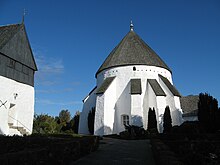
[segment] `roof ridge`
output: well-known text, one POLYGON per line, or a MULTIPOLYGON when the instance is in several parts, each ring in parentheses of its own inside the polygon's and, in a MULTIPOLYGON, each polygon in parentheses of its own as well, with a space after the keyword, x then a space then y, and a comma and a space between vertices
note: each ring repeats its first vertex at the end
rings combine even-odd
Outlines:
POLYGON ((15 23, 17 24, 12 24, 0 25, 0 29, 2 27, 14 26, 18 25, 22 25, 22 23, 15 23))

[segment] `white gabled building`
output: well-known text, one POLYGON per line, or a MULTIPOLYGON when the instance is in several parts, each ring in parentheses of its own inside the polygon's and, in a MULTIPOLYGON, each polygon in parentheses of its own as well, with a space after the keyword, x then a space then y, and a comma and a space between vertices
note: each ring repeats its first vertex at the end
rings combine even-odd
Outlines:
POLYGON ((182 122, 182 110, 180 104, 180 94, 173 85, 171 70, 163 61, 133 30, 133 24, 131 24, 129 32, 116 47, 112 51, 98 70, 96 74, 97 82, 96 86, 83 101, 83 109, 80 116, 79 133, 84 134, 89 134, 87 117, 90 110, 95 106, 95 111, 94 134, 97 135, 117 134, 124 130, 124 124, 142 126, 147 129, 149 108, 154 108, 156 111, 156 116, 158 123, 158 130, 161 132, 163 128, 163 116, 166 106, 170 106, 172 121, 172 125, 180 125, 182 122))
POLYGON ((0 134, 9 135, 18 135, 31 134, 32 130, 34 111, 34 74, 37 68, 27 35, 23 21, 21 24, 17 24, 4 26, 0 26, 0 134))

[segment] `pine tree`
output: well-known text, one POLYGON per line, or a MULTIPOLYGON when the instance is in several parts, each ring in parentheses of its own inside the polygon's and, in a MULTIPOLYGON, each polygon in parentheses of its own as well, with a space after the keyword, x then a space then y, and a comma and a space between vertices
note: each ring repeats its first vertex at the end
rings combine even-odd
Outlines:
POLYGON ((172 125, 172 121, 170 113, 170 109, 168 105, 165 109, 163 122, 163 126, 164 128, 163 133, 169 133, 171 131, 172 125))
POLYGON ((198 119, 200 123, 207 132, 214 132, 219 128, 218 115, 218 101, 214 98, 208 94, 206 92, 205 94, 201 93, 200 93, 199 97, 198 108, 198 119))
POLYGON ((153 111, 150 107, 148 113, 148 126, 147 130, 151 132, 153 129, 153 132, 158 132, 157 127, 157 122, 156 117, 155 110, 153 107, 153 111))
POLYGON ((88 121, 88 127, 90 134, 94 134, 94 128, 95 114, 95 107, 93 107, 90 111, 88 115, 88 119, 87 117, 88 121))

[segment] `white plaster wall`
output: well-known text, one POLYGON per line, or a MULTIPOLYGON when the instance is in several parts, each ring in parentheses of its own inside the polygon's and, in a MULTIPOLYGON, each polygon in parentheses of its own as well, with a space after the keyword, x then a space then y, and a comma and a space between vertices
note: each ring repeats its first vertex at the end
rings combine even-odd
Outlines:
POLYGON ((84 101, 82 112, 80 113, 79 128, 79 134, 90 134, 88 128, 88 114, 91 109, 96 106, 96 90, 94 90, 84 101))
POLYGON ((157 104, 158 114, 158 118, 159 128, 158 130, 161 134, 163 131, 163 117, 166 106, 166 97, 164 96, 157 96, 157 104))
POLYGON ((148 99, 149 105, 148 112, 150 107, 153 111, 153 107, 155 109, 157 124, 158 130, 160 130, 159 127, 159 116, 157 106, 158 108, 157 103, 157 97, 154 92, 150 84, 148 82, 148 99))
POLYGON ((33 121, 34 111, 34 88, 31 86, 17 82, 13 80, 0 76, 0 100, 3 102, 7 101, 5 105, 7 107, 1 106, 0 109, 0 133, 8 135, 10 135, 9 125, 8 124, 9 122, 13 124, 15 126, 19 126, 25 128, 28 133, 32 132, 33 121))
POLYGON ((134 125, 139 126, 143 126, 143 115, 142 100, 143 100, 141 95, 137 94, 133 95, 131 95, 131 124, 134 125))
MULTIPOLYGON (((173 127, 174 125, 178 125, 182 124, 182 110, 181 110, 179 97, 173 95, 171 92, 161 79, 159 79, 159 82, 161 86, 166 94, 166 102, 167 106, 169 106, 171 113, 172 123, 173 127)), ((172 85, 172 80, 171 83, 172 85)))
POLYGON ((98 94, 96 98, 96 109, 95 114, 94 129, 94 135, 102 135, 100 136, 104 135, 104 106, 105 98, 105 94, 98 94))
MULTIPOLYGON (((141 106, 142 111, 143 123, 144 128, 146 129, 147 125, 147 116, 149 108, 149 102, 147 101, 149 97, 148 98, 147 92, 145 92, 147 89, 145 84, 147 84, 147 79, 157 79, 158 81, 158 74, 160 74, 166 77, 171 81, 172 81, 171 73, 166 69, 158 67, 153 66, 139 65, 135 65, 131 66, 124 66, 112 68, 105 70, 101 72, 97 75, 97 86, 100 86, 105 78, 108 77, 116 76, 117 77, 116 96, 116 100, 117 100, 116 104, 115 113, 115 119, 113 131, 114 133, 118 133, 124 130, 124 126, 121 123, 121 115, 125 114, 129 115, 130 119, 132 118, 131 113, 131 105, 133 104, 127 104, 133 102, 131 101, 130 88, 130 79, 135 78, 140 78, 142 83, 142 94, 139 96, 140 100, 139 102, 141 106), (136 67, 136 71, 133 71, 133 67, 136 67)), ((155 98, 151 100, 154 100, 155 104, 152 105, 156 104, 156 98, 155 98)), ((155 107, 156 110, 156 105, 155 107)))
POLYGON ((106 135, 111 134, 113 133, 114 117, 115 112, 116 96, 116 89, 117 79, 116 77, 105 92, 104 95, 105 95, 104 102, 104 134, 106 135))
MULTIPOLYGON (((123 83, 118 83, 116 87, 117 91, 116 98, 116 104, 114 118, 114 124, 113 133, 119 133, 125 130, 123 123, 122 125, 121 116, 124 115, 128 115, 129 117, 129 121, 131 118, 131 104, 130 87, 130 82, 127 82, 127 85, 124 86, 124 88, 122 88, 121 84, 123 83), (118 91, 122 92, 120 94, 122 94, 118 96, 119 92, 118 91), (120 90, 122 89, 124 90, 122 91, 120 90)), ((119 80, 117 81, 119 82, 119 80)))
MULTIPOLYGON (((96 110, 99 109, 99 111, 96 111, 95 126, 95 133, 100 135, 104 134, 104 127, 105 125, 111 129, 113 128, 113 133, 118 133, 124 130, 124 127, 121 123, 121 115, 129 115, 130 119, 135 115, 139 115, 143 117, 143 123, 145 130, 147 127, 147 123, 148 113, 149 107, 155 108, 158 122, 162 122, 161 121, 160 115, 163 114, 166 106, 169 105, 170 109, 174 111, 177 109, 181 109, 180 104, 178 99, 173 97, 172 93, 169 90, 158 76, 160 74, 168 79, 172 84, 172 76, 170 72, 166 69, 158 67, 153 66, 137 65, 132 66, 126 66, 116 67, 104 70, 97 75, 97 87, 99 87, 103 82, 105 78, 109 77, 116 76, 117 80, 117 84, 115 84, 115 90, 110 89, 114 87, 113 83, 103 95, 99 95, 93 99, 92 103, 85 101, 82 114, 86 111, 87 115, 85 115, 87 119, 88 111, 89 107, 94 104, 94 100, 96 100, 96 110), (138 96, 131 96, 130 91, 130 78, 140 78, 142 82, 142 94, 138 96), (167 95, 166 97, 162 96, 157 97, 149 84, 147 83, 147 79, 157 79, 159 83, 167 95), (111 93, 115 91, 115 96, 111 98, 111 94, 111 93), (136 67, 136 71, 133 71, 133 67, 136 67), (105 109, 105 111, 100 111, 101 109, 105 109), (112 116, 114 112, 114 118, 112 116), (106 99, 110 98, 112 99, 106 99)), ((171 113, 172 119, 176 116, 172 111, 171 113)), ((84 121, 86 119, 80 119, 80 121, 84 121)), ((85 122, 86 126, 87 128, 87 122, 85 122)), ((81 123, 80 125, 80 131, 81 129, 81 123)), ((88 100, 91 98, 87 98, 88 100)))

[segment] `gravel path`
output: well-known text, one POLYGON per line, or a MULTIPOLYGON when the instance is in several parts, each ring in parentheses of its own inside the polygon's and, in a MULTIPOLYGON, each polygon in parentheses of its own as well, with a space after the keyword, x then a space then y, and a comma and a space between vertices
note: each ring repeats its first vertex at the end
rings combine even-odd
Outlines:
POLYGON ((123 140, 108 138, 104 138, 104 139, 100 141, 100 145, 98 150, 76 161, 71 163, 70 165, 154 165, 155 163, 153 157, 153 155, 151 149, 150 140, 123 140))

